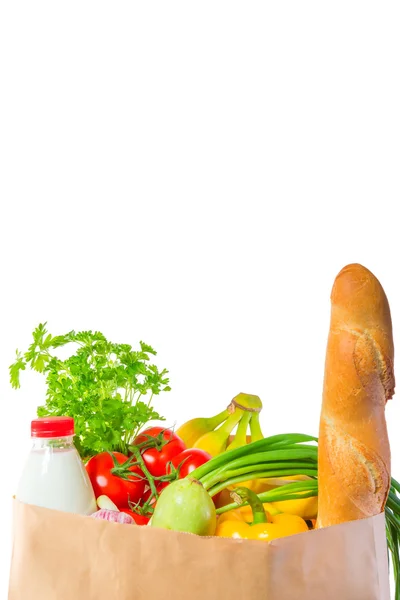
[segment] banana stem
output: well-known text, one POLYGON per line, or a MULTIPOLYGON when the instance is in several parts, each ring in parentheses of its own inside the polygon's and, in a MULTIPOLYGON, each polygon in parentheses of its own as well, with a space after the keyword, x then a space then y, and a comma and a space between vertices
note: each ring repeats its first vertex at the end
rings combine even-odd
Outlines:
POLYGON ((239 408, 253 412, 255 411, 260 412, 262 408, 262 404, 261 400, 258 396, 244 393, 240 393, 232 399, 232 404, 238 408, 239 408))
POLYGON ((242 418, 243 415, 243 411, 239 409, 236 409, 216 431, 220 433, 225 433, 228 437, 234 428, 242 418))
POLYGON ((251 418, 251 413, 246 411, 243 415, 239 423, 236 434, 233 440, 227 449, 228 451, 243 446, 247 443, 247 430, 249 422, 251 418))
POLYGON ((260 440, 264 438, 261 428, 259 420, 259 413, 252 413, 251 416, 250 424, 251 440, 253 442, 260 440))

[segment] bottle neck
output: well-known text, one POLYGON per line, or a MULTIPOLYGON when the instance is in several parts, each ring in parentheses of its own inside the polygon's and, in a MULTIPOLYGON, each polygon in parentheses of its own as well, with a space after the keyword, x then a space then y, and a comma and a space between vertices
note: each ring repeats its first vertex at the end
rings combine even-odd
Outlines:
POLYGON ((47 448, 54 449, 74 449, 73 436, 63 436, 65 437, 49 438, 40 438, 36 437, 32 438, 32 450, 47 449, 47 448))

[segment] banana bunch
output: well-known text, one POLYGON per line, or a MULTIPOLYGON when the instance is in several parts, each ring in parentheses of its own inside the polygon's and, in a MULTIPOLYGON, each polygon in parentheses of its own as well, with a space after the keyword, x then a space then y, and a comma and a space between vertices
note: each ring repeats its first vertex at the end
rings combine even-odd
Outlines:
POLYGON ((204 450, 214 457, 226 450, 231 450, 243 446, 248 443, 263 439, 262 433, 259 421, 259 414, 262 408, 262 402, 258 396, 240 393, 231 402, 227 409, 210 418, 197 418, 189 420, 176 431, 177 435, 182 439, 188 448, 196 448, 204 450), (231 435, 237 425, 236 434, 231 435))
MULTIPOLYGON (((204 450, 214 457, 225 451, 240 447, 264 438, 259 421, 259 414, 262 408, 262 402, 258 396, 240 393, 231 402, 227 409, 210 418, 197 418, 190 420, 181 426, 176 432, 188 448, 198 448, 204 450), (236 432, 231 435, 236 426, 236 432)), ((231 502, 230 491, 236 487, 244 486, 258 494, 268 491, 292 481, 310 479, 306 476, 300 475, 295 475, 282 479, 267 479, 261 478, 232 485, 221 491, 215 499, 218 508, 231 502)), ((315 518, 317 511, 317 497, 307 498, 270 503, 270 508, 277 512, 283 512, 300 516, 307 519, 315 518)))

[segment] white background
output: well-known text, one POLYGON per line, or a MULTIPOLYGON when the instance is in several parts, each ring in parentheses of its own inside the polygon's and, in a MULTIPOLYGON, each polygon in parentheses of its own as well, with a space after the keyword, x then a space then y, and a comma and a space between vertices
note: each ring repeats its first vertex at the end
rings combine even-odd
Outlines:
MULTIPOLYGON (((169 368, 173 391, 155 403, 169 423, 218 412, 240 391, 259 394, 265 405, 262 422, 265 434, 299 431, 317 434, 326 339, 329 326, 330 292, 335 275, 346 263, 361 262, 376 274, 386 290, 392 310, 395 342, 400 347, 399 222, 395 216, 400 194, 399 163, 400 153, 399 4, 394 2, 150 2, 2 2, 0 10, 0 126, 1 178, 0 261, 1 269, 0 378, 2 453, 0 599, 6 599, 11 539, 11 498, 29 443, 29 425, 45 389, 40 375, 24 374, 21 391, 10 390, 7 371, 17 348, 26 349, 34 326, 45 320, 53 334, 73 329, 100 329, 110 340, 137 344, 140 338, 158 349, 157 364, 169 368)), ((400 478, 399 402, 396 396, 386 407, 393 454, 393 474, 400 478)))

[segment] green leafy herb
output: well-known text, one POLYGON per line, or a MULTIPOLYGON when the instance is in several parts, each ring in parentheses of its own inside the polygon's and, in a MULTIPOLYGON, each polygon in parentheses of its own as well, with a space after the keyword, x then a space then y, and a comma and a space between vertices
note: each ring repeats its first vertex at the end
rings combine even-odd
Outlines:
POLYGON ((33 340, 25 354, 17 351, 16 360, 10 367, 10 381, 14 388, 20 388, 20 372, 28 367, 46 375, 47 391, 45 405, 38 408, 38 416, 74 416, 76 433, 75 444, 83 459, 103 451, 120 451, 126 453, 131 440, 144 425, 152 420, 164 420, 152 408, 151 403, 153 396, 170 389, 167 369, 160 370, 150 362, 150 356, 155 356, 157 352, 150 346, 140 341, 140 350, 132 350, 131 345, 110 343, 101 332, 84 331, 76 333, 72 331, 60 336, 53 336, 47 332, 45 323, 40 325, 33 331, 33 340), (58 359, 53 350, 70 344, 74 346, 75 352, 65 360, 58 359))

